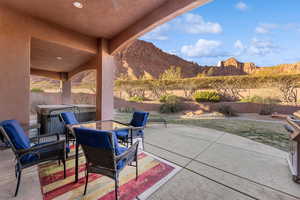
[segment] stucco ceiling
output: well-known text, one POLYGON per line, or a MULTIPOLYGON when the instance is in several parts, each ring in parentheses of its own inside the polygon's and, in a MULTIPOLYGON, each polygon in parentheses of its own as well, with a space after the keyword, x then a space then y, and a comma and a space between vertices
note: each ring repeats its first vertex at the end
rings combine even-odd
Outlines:
POLYGON ((69 72, 84 64, 93 58, 95 55, 89 53, 84 51, 82 51, 50 42, 32 38, 31 41, 31 68, 57 72, 69 72))
POLYGON ((98 37, 111 38, 122 31, 126 28, 140 19, 144 16, 164 3, 167 0, 1 0, 0 4, 4 4, 11 8, 40 19, 63 26, 70 29, 92 37, 98 37), (73 6, 73 2, 76 1, 81 2, 84 7, 80 9, 73 6))

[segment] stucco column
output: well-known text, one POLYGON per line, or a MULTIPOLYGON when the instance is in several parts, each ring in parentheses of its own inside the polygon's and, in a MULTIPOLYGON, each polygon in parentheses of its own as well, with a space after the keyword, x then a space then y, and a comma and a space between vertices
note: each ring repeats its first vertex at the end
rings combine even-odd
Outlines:
POLYGON ((113 105, 114 107, 113 96, 114 80, 115 64, 114 57, 108 54, 108 44, 107 40, 103 39, 99 39, 98 42, 98 51, 96 61, 96 75, 97 73, 96 80, 96 90, 97 88, 96 95, 96 116, 97 120, 108 120, 113 118, 113 105))
POLYGON ((70 104, 72 103, 71 94, 71 80, 62 80, 61 82, 62 98, 62 104, 70 104))
POLYGON ((0 6, 0 121, 10 119, 16 119, 23 123, 29 123, 29 114, 30 105, 29 101, 30 95, 30 37, 26 29, 22 29, 18 24, 22 24, 25 20, 18 20, 11 11, 0 6))

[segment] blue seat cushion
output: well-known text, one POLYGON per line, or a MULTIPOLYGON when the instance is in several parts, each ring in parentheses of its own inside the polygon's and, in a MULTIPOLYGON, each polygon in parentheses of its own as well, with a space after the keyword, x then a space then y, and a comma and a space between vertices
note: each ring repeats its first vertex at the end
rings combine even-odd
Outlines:
POLYGON ((61 115, 65 123, 65 124, 70 125, 79 124, 79 123, 75 116, 74 112, 65 112, 61 113, 61 115))
POLYGON ((125 139, 128 135, 129 134, 129 130, 127 129, 123 129, 125 130, 121 130, 115 131, 117 138, 121 139, 125 139))
POLYGON ((30 148, 30 141, 28 137, 25 133, 19 122, 15 120, 7 120, 0 123, 0 126, 2 126, 16 149, 26 149, 30 148))
POLYGON ((135 127, 141 127, 146 125, 148 119, 149 113, 147 112, 141 112, 135 111, 137 112, 134 112, 132 119, 130 123, 130 125, 134 126, 135 127))

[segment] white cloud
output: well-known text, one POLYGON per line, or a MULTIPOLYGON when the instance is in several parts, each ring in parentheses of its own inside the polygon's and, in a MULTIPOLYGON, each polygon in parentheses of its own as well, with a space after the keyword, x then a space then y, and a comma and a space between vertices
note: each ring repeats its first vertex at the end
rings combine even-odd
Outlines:
POLYGON ((222 32, 222 28, 220 24, 216 22, 213 22, 205 21, 202 16, 195 14, 189 13, 184 15, 183 15, 182 19, 178 21, 181 23, 177 24, 180 27, 178 28, 183 28, 185 32, 189 33, 190 34, 218 34, 222 32))
POLYGON ((269 40, 260 40, 256 38, 253 38, 250 45, 247 49, 247 52, 251 55, 257 55, 262 56, 273 53, 277 52, 279 48, 277 45, 273 44, 273 42, 269 40))
POLYGON ((151 40, 168 40, 168 36, 166 36, 166 32, 170 30, 170 25, 168 24, 164 24, 162 25, 157 27, 150 32, 143 36, 142 39, 151 40))
POLYGON ((280 27, 278 26, 280 25, 274 24, 260 24, 260 25, 256 27, 255 32, 259 34, 265 34, 269 33, 273 30, 280 27))
POLYGON ((245 3, 241 1, 239 2, 235 5, 235 8, 241 11, 244 11, 248 9, 248 5, 245 3))
POLYGON ((181 48, 181 53, 186 56, 191 57, 212 57, 224 56, 228 55, 222 50, 221 49, 222 44, 220 41, 210 40, 200 39, 194 44, 190 45, 186 45, 181 48))
POLYGON ((243 44, 240 40, 238 40, 234 43, 234 47, 238 49, 243 50, 245 48, 243 44))

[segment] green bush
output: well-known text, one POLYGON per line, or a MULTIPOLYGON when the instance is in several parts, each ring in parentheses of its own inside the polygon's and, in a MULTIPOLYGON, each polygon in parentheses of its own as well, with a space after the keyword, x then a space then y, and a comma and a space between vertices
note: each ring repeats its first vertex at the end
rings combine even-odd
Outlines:
POLYGON ((31 92, 44 92, 44 90, 40 88, 33 88, 32 87, 31 92))
POLYGON ((161 114, 162 113, 174 113, 178 112, 182 110, 182 100, 178 97, 174 95, 168 95, 165 97, 161 99, 164 101, 162 105, 161 105, 159 110, 161 114))
POLYGON ((201 102, 219 102, 221 100, 221 96, 216 92, 208 91, 200 91, 202 92, 197 92, 194 94, 194 98, 196 102, 200 103, 201 102))
POLYGON ((134 97, 130 97, 129 100, 131 102, 143 102, 145 99, 143 97, 139 96, 132 96, 134 97))
POLYGON ((241 102, 255 103, 264 104, 275 104, 280 102, 280 100, 275 98, 268 97, 264 97, 266 98, 259 96, 255 95, 250 97, 249 96, 242 99, 241 102))
POLYGON ((225 105, 223 104, 218 107, 218 112, 219 112, 225 115, 226 116, 232 117, 237 116, 238 116, 237 112, 229 105, 225 105))
POLYGON ((241 98, 241 102, 250 103, 262 103, 263 102, 263 98, 259 96, 255 95, 253 96, 248 96, 242 99, 241 98))
POLYGON ((168 96, 171 96, 169 95, 162 95, 159 99, 159 100, 161 103, 165 103, 167 100, 168 96))
POLYGON ((180 97, 175 95, 169 94, 165 94, 167 95, 162 95, 159 99, 160 102, 163 103, 170 102, 174 102, 178 101, 176 102, 181 102, 187 99, 183 98, 185 97, 180 97))
POLYGON ((121 90, 125 88, 144 88, 147 90, 151 90, 153 87, 153 85, 158 85, 168 90, 176 90, 184 88, 186 86, 192 87, 194 89, 215 89, 214 87, 215 83, 223 84, 228 85, 237 84, 241 87, 238 89, 246 89, 267 87, 274 86, 276 87, 276 83, 285 80, 289 80, 298 83, 300 80, 300 74, 277 74, 275 75, 255 75, 233 76, 213 76, 205 77, 189 78, 166 80, 140 80, 142 79, 136 80, 116 80, 115 85, 116 89, 121 90))

